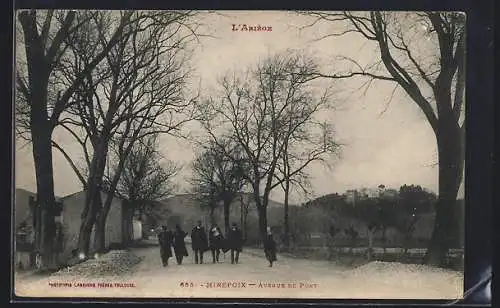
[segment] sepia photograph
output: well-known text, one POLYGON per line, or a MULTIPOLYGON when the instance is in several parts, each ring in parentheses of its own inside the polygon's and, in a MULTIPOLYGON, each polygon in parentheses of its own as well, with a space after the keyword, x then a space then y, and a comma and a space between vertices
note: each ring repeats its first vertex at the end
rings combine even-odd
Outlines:
POLYGON ((12 242, 13 290, 18 298, 139 298, 400 299, 462 299, 464 292, 464 169, 465 161, 466 13, 413 11, 274 11, 56 10, 16 10, 14 18, 15 60, 13 114, 15 145, 12 242))

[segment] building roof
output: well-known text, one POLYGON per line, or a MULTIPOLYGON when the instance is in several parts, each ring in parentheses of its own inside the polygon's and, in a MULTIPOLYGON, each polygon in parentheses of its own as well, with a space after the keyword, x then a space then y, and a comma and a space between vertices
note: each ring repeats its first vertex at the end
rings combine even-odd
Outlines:
MULTIPOLYGON (((78 191, 60 198, 60 201, 63 201, 73 197, 81 194, 85 192, 85 190, 81 190, 83 191, 78 191)), ((122 198, 115 193, 114 196, 114 198, 117 198, 121 200, 122 198)), ((106 193, 108 192, 104 189, 101 189, 101 193, 106 193)))
POLYGON ((83 192, 84 191, 77 191, 79 192, 75 192, 71 194, 65 196, 61 198, 61 201, 63 201, 79 194, 83 192))

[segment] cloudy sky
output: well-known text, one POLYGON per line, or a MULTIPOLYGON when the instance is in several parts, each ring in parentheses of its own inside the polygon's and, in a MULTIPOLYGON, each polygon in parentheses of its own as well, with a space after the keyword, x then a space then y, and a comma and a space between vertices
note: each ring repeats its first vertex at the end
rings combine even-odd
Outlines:
MULTIPOLYGON (((388 105, 394 85, 387 82, 375 82, 366 93, 354 90, 361 84, 359 80, 343 82, 337 98, 337 109, 321 116, 327 118, 335 125, 338 140, 345 144, 340 160, 333 162, 333 170, 327 170, 319 165, 314 165, 308 170, 312 176, 312 184, 315 196, 362 187, 375 187, 381 184, 396 188, 403 184, 418 184, 437 192, 436 143, 433 133, 419 109, 404 92, 398 89, 388 105)), ((361 37, 356 35, 329 38, 317 41, 315 39, 337 30, 331 25, 319 25, 306 29, 299 30, 300 26, 311 22, 307 18, 283 12, 253 12, 228 12, 206 15, 201 20, 212 37, 202 39, 192 59, 192 65, 196 69, 195 76, 201 80, 202 90, 208 92, 215 88, 217 78, 228 71, 241 69, 254 64, 268 55, 287 49, 302 50, 318 59, 326 73, 339 65, 333 60, 340 55, 349 56, 365 63, 377 60, 376 48, 361 37), (271 26, 273 31, 259 32, 232 31, 232 24, 271 26)), ((188 164, 193 157, 193 148, 186 143, 167 137, 162 139, 162 149, 166 157, 186 166, 176 180, 180 192, 186 192, 189 188, 186 182, 189 172, 188 164)), ((36 192, 36 184, 31 147, 16 145, 16 186, 36 192)), ((81 190, 81 185, 62 155, 54 150, 55 195, 62 196, 81 190)), ((66 146, 69 152, 78 157, 78 147, 73 144, 70 138, 56 131, 55 138, 66 146)), ((273 200, 282 201, 282 194, 277 190, 272 195, 273 200)), ((304 201, 302 197, 294 195, 291 201, 296 203, 304 201)))

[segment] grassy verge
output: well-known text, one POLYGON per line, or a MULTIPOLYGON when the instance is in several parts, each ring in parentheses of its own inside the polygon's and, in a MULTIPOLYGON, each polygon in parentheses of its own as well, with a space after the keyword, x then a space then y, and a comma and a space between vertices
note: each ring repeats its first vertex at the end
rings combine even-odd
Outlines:
MULTIPOLYGON (((310 247, 291 250, 283 250, 279 253, 285 257, 314 260, 326 260, 348 266, 358 266, 368 263, 367 254, 365 250, 346 251, 344 250, 330 251, 326 248, 320 247, 316 248, 310 247)), ((374 253, 371 261, 393 262, 397 262, 409 264, 422 264, 424 258, 425 252, 419 250, 415 252, 408 252, 407 254, 391 251, 374 253)), ((446 260, 446 267, 455 270, 463 270, 463 257, 459 254, 450 254, 446 260)))

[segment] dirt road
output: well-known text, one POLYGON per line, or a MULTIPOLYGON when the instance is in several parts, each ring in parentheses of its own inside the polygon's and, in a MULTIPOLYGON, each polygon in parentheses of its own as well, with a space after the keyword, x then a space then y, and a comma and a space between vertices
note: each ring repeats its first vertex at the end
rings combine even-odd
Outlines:
POLYGON ((194 264, 192 253, 186 259, 183 265, 177 265, 172 258, 168 267, 161 267, 158 247, 133 248, 133 253, 143 258, 142 262, 133 270, 123 275, 113 277, 90 279, 70 274, 35 278, 18 278, 15 284, 16 294, 20 296, 61 297, 145 297, 150 298, 199 297, 294 298, 404 298, 449 299, 460 298, 463 292, 463 275, 457 272, 393 263, 374 262, 355 269, 342 267, 326 261, 311 261, 300 259, 290 259, 278 255, 278 262, 270 269, 260 250, 247 249, 240 255, 240 264, 230 264, 229 253, 217 264, 212 264, 210 252, 205 254, 205 264, 194 264))

